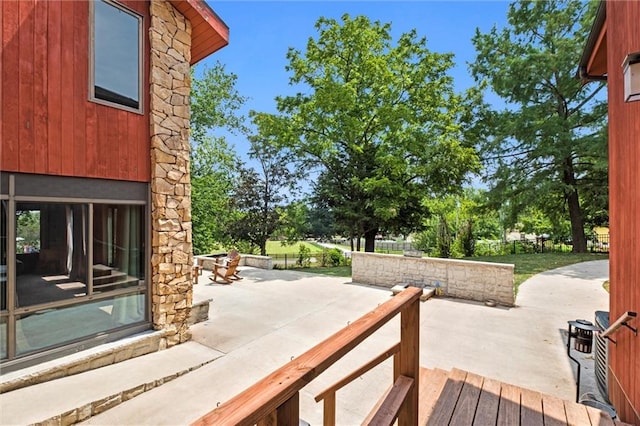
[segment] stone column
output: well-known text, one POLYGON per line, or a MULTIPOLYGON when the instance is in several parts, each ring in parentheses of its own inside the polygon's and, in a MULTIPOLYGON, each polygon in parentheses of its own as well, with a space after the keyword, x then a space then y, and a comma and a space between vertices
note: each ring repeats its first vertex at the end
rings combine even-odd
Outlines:
POLYGON ((193 262, 191 208, 191 191, 189 165, 189 118, 191 23, 166 0, 150 0, 151 23, 150 28, 150 91, 151 165, 152 262, 152 317, 154 329, 167 331, 166 345, 171 346, 189 340, 191 336, 188 327, 188 318, 192 303, 191 267, 193 262))

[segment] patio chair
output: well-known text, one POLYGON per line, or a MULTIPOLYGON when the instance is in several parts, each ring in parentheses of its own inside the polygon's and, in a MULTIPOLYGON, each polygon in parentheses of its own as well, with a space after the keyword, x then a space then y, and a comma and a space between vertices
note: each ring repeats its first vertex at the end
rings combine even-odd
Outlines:
POLYGON ((216 282, 219 277, 222 281, 222 282, 227 284, 231 284, 233 280, 238 280, 242 278, 237 276, 237 270, 236 270, 240 260, 240 256, 236 256, 236 257, 232 259, 225 263, 213 263, 213 275, 209 277, 212 281, 216 282))

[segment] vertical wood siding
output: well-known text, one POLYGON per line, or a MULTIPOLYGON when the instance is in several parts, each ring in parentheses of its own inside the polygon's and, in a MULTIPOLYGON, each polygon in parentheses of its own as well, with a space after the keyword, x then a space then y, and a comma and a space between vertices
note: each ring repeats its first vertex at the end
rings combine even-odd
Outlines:
MULTIPOLYGON (((627 53, 640 52, 640 1, 607 1, 607 52, 609 113, 609 155, 611 255, 610 262, 611 282, 610 317, 613 322, 624 312, 629 310, 640 312, 640 102, 623 103, 623 78, 621 65, 627 53)), ((621 418, 627 422, 640 425, 640 336, 635 336, 630 330, 623 328, 614 335, 618 345, 610 344, 610 390, 612 401, 620 413, 621 418)), ((640 320, 635 320, 634 327, 640 327, 640 320)))
POLYGON ((2 42, 0 61, 0 170, 30 173, 99 178, 146 182, 150 180, 150 150, 148 110, 148 78, 149 72, 148 43, 149 14, 147 1, 123 0, 119 2, 144 16, 143 88, 144 115, 128 112, 88 101, 89 43, 89 3, 85 1, 5 0, 0 2, 0 35, 2 42))

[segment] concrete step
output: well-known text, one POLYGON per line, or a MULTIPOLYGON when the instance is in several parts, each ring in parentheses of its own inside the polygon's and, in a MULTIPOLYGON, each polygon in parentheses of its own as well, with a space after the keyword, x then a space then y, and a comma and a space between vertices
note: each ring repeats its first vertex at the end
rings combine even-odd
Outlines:
POLYGON ((195 370, 215 360, 225 354, 194 342, 188 342, 174 347, 81 373, 41 383, 4 393, 0 399, 0 424, 7 425, 40 423, 68 425, 82 421, 101 413, 121 403, 195 370))

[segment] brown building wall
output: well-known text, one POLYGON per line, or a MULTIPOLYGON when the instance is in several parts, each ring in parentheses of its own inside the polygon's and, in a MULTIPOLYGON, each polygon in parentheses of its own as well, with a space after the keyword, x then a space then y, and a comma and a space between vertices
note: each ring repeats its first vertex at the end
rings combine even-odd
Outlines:
MULTIPOLYGON (((1 2, 0 36, 3 44, 0 59, 0 138, 0 170, 9 171, 67 176, 103 178, 144 182, 150 181, 150 144, 148 110, 149 102, 147 89, 143 98, 145 114, 141 115, 88 101, 89 37, 89 3, 85 1, 62 1, 6 0, 1 2)), ((147 1, 124 0, 119 2, 144 16, 144 88, 148 88, 149 65, 148 52, 149 5, 147 1)))
MULTIPOLYGON (((610 279, 611 283, 610 318, 613 323, 625 311, 640 312, 640 102, 625 103, 623 99, 623 77, 621 65, 627 53, 640 52, 640 1, 607 1, 607 50, 609 117, 610 228, 611 238, 610 279)), ((624 421, 640 425, 640 335, 636 336, 630 329, 622 328, 613 337, 618 344, 609 343, 610 359, 609 391, 611 400, 624 421)), ((636 320, 631 326, 640 327, 640 320, 636 320)))

